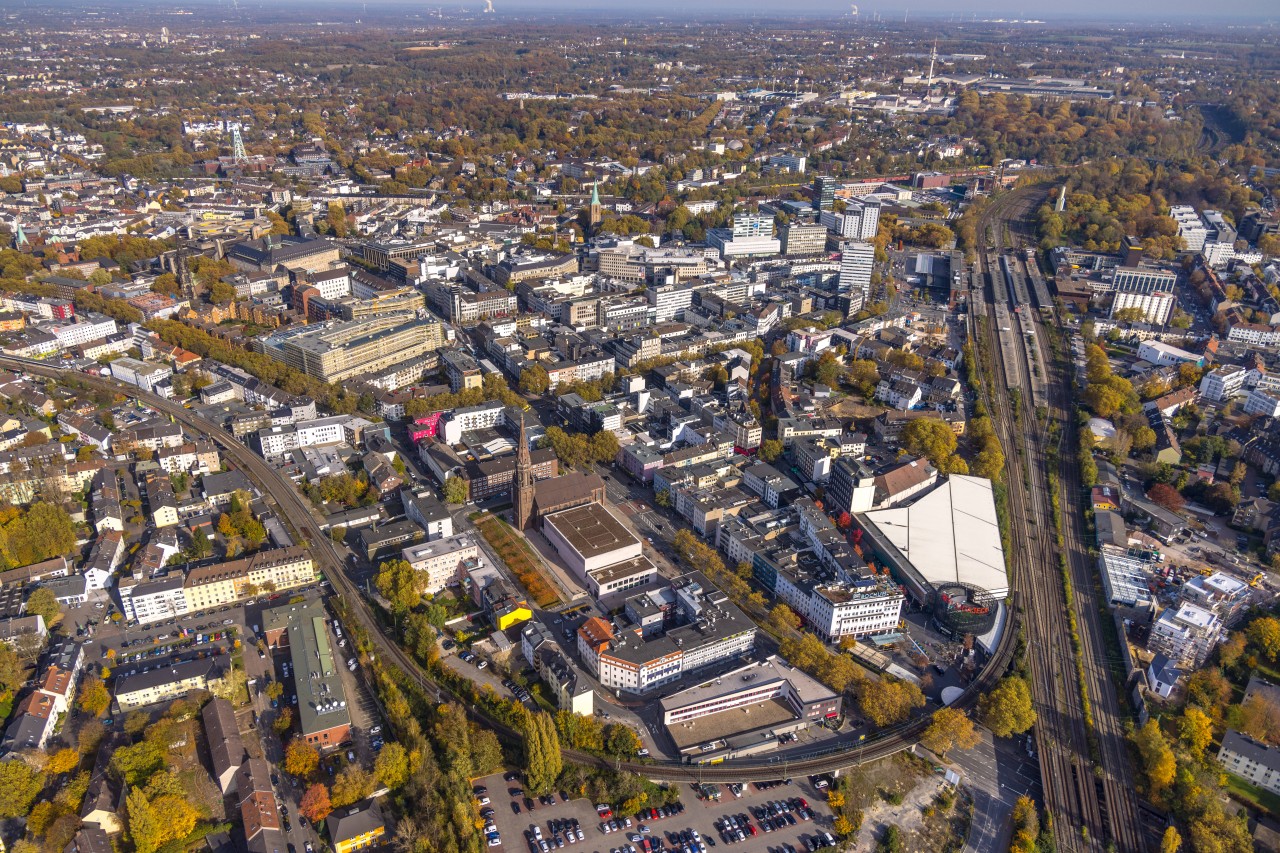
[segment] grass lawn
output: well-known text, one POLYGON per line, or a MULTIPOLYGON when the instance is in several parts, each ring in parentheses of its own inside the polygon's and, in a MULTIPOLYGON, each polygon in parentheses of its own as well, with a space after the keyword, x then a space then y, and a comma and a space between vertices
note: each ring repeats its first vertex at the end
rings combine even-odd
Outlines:
POLYGON ((1253 785, 1244 780, 1226 773, 1226 786, 1229 794, 1234 798, 1262 810, 1274 818, 1280 818, 1280 797, 1253 785))

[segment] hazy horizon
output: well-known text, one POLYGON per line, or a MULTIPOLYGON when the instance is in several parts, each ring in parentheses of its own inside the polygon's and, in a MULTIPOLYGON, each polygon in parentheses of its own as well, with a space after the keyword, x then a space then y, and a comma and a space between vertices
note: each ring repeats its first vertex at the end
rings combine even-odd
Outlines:
MULTIPOLYGON (((870 24, 877 18, 888 24, 919 21, 946 21, 963 22, 1001 19, 1009 21, 1094 22, 1113 25, 1127 22, 1176 25, 1211 22, 1249 23, 1270 26, 1280 25, 1280 7, 1272 0, 1240 0, 1225 7, 1212 7, 1196 0, 1167 0, 1159 5, 1137 0, 1074 0, 1065 4, 1051 0, 990 0, 964 5, 937 0, 858 4, 858 23, 870 24)), ((810 0, 797 4, 781 5, 775 0, 704 0, 696 5, 678 0, 641 0, 622 5, 613 0, 492 0, 496 13, 490 20, 498 23, 505 13, 517 15, 579 13, 601 18, 633 20, 648 15, 680 20, 790 19, 841 18, 852 23, 851 4, 840 0, 810 0)), ((261 10, 287 14, 362 9, 369 11, 412 9, 476 14, 484 9, 485 0, 330 0, 238 0, 240 11, 261 10)), ((28 0, 18 3, 0 1, 0 12, 11 13, 49 9, 99 8, 113 6, 116 2, 82 2, 78 0, 28 0)), ((203 10, 232 6, 231 0, 136 0, 123 5, 133 9, 156 8, 203 10)))

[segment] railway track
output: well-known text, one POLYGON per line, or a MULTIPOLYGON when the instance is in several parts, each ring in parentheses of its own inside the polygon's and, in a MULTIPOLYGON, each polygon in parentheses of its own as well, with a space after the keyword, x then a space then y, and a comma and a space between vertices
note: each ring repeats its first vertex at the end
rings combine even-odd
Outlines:
POLYGON ((1009 468, 1009 518, 1024 531, 1027 548, 1014 548, 1014 588, 1022 590, 1033 617, 1027 620, 1029 653, 1039 722, 1036 729, 1046 809, 1052 816, 1057 849, 1068 851, 1117 850, 1126 853, 1144 853, 1147 847, 1143 837, 1114 687, 1109 680, 1100 617, 1092 598, 1092 564, 1083 548, 1085 534, 1076 507, 1080 490, 1073 457, 1075 418, 1067 379, 1049 349, 1043 325, 1055 310, 1031 253, 1015 254, 1029 239, 1019 227, 1038 201, 1034 193, 1012 194, 992 206, 998 224, 986 232, 995 252, 981 256, 990 288, 990 313, 981 320, 988 339, 996 342, 992 363, 998 387, 1027 389, 1036 405, 1014 409, 1007 395, 992 393, 992 410, 1007 448, 1016 449, 1020 464, 1009 468), (1054 496, 1048 474, 1051 459, 1056 458, 1057 498, 1062 511, 1072 597, 1066 602, 1050 502, 1054 496), (1076 619, 1087 695, 1082 693, 1075 657, 1068 641, 1071 631, 1069 613, 1076 619), (1013 311, 1025 333, 1017 338, 995 326, 1013 311), (1059 447, 1048 447, 1049 424, 1056 425, 1059 447), (1089 731, 1083 696, 1091 699, 1093 730, 1089 731), (1095 749, 1101 761, 1094 766, 1095 749))
MULTIPOLYGON (((70 376, 91 387, 131 396, 214 442, 226 457, 247 474, 307 548, 346 606, 364 630, 383 661, 390 661, 433 702, 457 699, 428 677, 417 662, 403 650, 372 611, 366 599, 345 574, 343 559, 292 482, 221 428, 180 405, 116 381, 25 358, 0 356, 0 367, 56 379, 70 376)), ((635 772, 662 782, 724 782, 765 781, 800 774, 830 773, 884 758, 912 747, 931 720, 925 717, 910 721, 876 739, 864 742, 844 739, 821 749, 762 758, 730 759, 719 765, 696 765, 673 761, 617 762, 567 748, 561 751, 567 760, 584 765, 635 772)), ((1015 606, 1011 610, 1006 630, 992 658, 952 706, 968 711, 1003 676, 1013 657, 1018 629, 1015 606)), ((491 729, 509 743, 519 746, 523 735, 484 714, 471 703, 460 700, 472 718, 491 729)))
POLYGON ((1008 259, 1000 253, 1005 237, 1005 227, 994 228, 994 252, 980 256, 987 283, 984 316, 979 319, 979 334, 991 343, 990 411, 1008 455, 1006 475, 1009 519, 1014 528, 1011 559, 1012 587, 1022 591, 1031 618, 1027 620, 1027 643, 1037 721, 1035 737, 1041 769, 1044 806, 1052 817, 1056 846, 1063 852, 1101 850, 1089 841, 1101 837, 1101 814, 1097 797, 1087 779, 1088 743, 1068 639, 1070 632, 1059 577, 1055 576, 1051 520, 1040 479, 1043 473, 1043 438, 1037 425, 1028 421, 1027 407, 1016 407, 1002 389, 1030 388, 1025 344, 997 325, 997 317, 1007 317, 1019 303, 1018 294, 1009 277, 1008 259))

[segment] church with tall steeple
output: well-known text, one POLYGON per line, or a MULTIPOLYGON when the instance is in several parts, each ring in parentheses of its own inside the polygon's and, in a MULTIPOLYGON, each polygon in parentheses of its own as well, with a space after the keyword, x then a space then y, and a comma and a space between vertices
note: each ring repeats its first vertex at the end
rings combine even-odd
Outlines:
POLYGON ((598 189, 598 181, 593 185, 591 198, 588 210, 588 225, 591 236, 595 236, 603 217, 601 204, 598 189))
POLYGON ((534 478, 523 412, 521 417, 516 459, 515 476, 513 484, 513 524, 519 530, 525 530, 532 520, 534 500, 534 478))

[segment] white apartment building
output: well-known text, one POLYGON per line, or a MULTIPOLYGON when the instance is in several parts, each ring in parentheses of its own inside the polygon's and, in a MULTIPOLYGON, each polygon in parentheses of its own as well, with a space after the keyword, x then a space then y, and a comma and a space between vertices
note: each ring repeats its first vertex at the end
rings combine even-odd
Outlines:
POLYGON ((1217 760, 1227 772, 1274 794, 1280 794, 1280 748, 1269 746, 1233 729, 1229 729, 1224 736, 1217 760))
POLYGON ((343 443, 346 439, 345 425, 349 416, 341 415, 296 423, 298 446, 303 447, 325 444, 343 443))
POLYGON ((424 543, 403 549, 402 557, 415 571, 424 573, 427 579, 424 592, 431 595, 437 594, 449 586, 459 583, 464 573, 461 567, 467 560, 478 561, 481 556, 476 541, 470 536, 464 535, 424 543))
POLYGON ((1145 322, 1156 325, 1164 325, 1170 319, 1176 300, 1172 292, 1150 289, 1152 290, 1116 290, 1109 316, 1113 318, 1118 311, 1135 308, 1141 311, 1145 322))
POLYGON ((687 285, 677 284, 654 285, 646 290, 646 299, 653 312, 654 323, 663 323, 668 322, 682 315, 692 304, 693 289, 687 285))
POLYGON ((163 365, 141 361, 130 357, 125 357, 111 361, 110 366, 113 377, 120 381, 137 386, 147 392, 154 392, 157 385, 172 376, 172 370, 163 365))
POLYGON ((864 587, 851 584, 834 584, 814 586, 800 583, 785 571, 777 573, 774 592, 804 620, 808 628, 828 642, 834 642, 843 636, 862 637, 894 631, 900 620, 904 596, 897 586, 873 583, 864 587))
POLYGON ((1251 391, 1246 399, 1243 411, 1246 416, 1262 415, 1269 417, 1280 417, 1280 395, 1257 388, 1251 391))
POLYGON ((117 333, 117 325, 114 319, 102 315, 90 314, 79 318, 73 323, 55 325, 52 330, 60 345, 65 349, 86 344, 103 339, 117 333))
POLYGON ((1221 402, 1237 395, 1243 388, 1247 373, 1243 367, 1232 365, 1221 367, 1205 374, 1201 381, 1199 390, 1201 395, 1214 402, 1221 402))
POLYGON ((1188 205, 1177 205, 1170 208, 1170 216, 1178 225, 1178 235, 1182 238, 1184 250, 1192 252, 1200 252, 1209 233, 1194 208, 1188 205))
POLYGON ((444 442, 452 445, 460 443, 464 432, 480 429, 492 428, 503 423, 504 406, 501 401, 494 400, 475 406, 456 409, 446 414, 442 425, 444 442))
POLYGON ((1196 669, 1201 666, 1217 643, 1222 630, 1222 623, 1218 616, 1209 610, 1188 602, 1182 602, 1175 608, 1166 608, 1152 625, 1147 647, 1152 651, 1164 654, 1174 661, 1196 669))
POLYGON ((184 575, 178 570, 167 576, 130 585, 120 585, 118 590, 124 615, 130 621, 139 624, 147 624, 172 619, 188 613, 187 602, 184 592, 184 575))
POLYGON ((874 264, 875 252, 874 244, 868 242, 852 241, 843 244, 842 248, 838 285, 841 292, 858 291, 869 295, 874 264))

